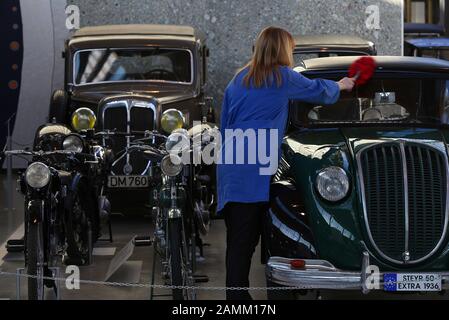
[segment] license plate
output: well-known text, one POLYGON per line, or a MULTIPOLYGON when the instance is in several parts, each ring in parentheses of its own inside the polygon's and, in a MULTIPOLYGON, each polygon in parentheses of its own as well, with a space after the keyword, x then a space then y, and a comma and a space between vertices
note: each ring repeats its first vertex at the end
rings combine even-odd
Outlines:
POLYGON ((389 292, 412 291, 416 292, 419 291, 442 291, 442 283, 441 276, 436 274, 407 273, 389 273, 384 275, 384 290, 389 292))
POLYGON ((149 181, 148 177, 144 176, 109 176, 108 179, 108 186, 111 188, 145 188, 149 186, 149 181))

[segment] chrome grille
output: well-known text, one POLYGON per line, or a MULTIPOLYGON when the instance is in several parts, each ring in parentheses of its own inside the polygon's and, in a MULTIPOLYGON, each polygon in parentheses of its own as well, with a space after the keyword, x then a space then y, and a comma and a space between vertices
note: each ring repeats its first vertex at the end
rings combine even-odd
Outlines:
MULTIPOLYGON (((101 110, 102 115, 101 117, 103 130, 111 130, 128 133, 135 132, 151 131, 156 128, 157 118, 157 104, 154 100, 147 101, 131 99, 120 99, 108 101, 101 110)), ((145 175, 150 163, 142 157, 136 154, 130 154, 115 161, 112 170, 113 174, 120 175, 126 174, 133 175, 145 175), (124 168, 133 168, 130 173, 124 168)), ((123 137, 115 136, 111 145, 110 145, 115 155, 119 157, 121 151, 130 146, 132 139, 123 137)), ((140 135, 135 135, 137 139, 140 135)))
POLYGON ((431 256, 440 246, 445 235, 447 223, 446 203, 447 199, 447 159, 444 153, 430 146, 419 144, 403 142, 388 142, 379 144, 363 149, 357 156, 358 168, 360 176, 366 226, 370 240, 380 255, 391 262, 403 264, 420 262, 431 256))

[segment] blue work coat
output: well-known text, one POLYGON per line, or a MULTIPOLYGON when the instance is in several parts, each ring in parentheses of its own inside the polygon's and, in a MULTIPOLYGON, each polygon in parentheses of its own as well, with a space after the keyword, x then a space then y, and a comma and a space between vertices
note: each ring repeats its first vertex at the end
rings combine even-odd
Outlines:
POLYGON ((338 84, 334 81, 319 79, 310 80, 299 73, 287 67, 279 67, 282 78, 282 83, 279 87, 275 81, 271 81, 265 86, 258 88, 252 86, 246 87, 243 83, 243 78, 248 73, 248 68, 239 73, 229 84, 226 89, 222 108, 220 128, 222 139, 220 162, 217 166, 217 179, 218 211, 221 211, 228 202, 237 202, 248 203, 265 202, 269 200, 269 191, 271 176, 275 173, 280 153, 280 147, 285 131, 288 114, 289 100, 297 100, 305 102, 326 105, 335 103, 339 98, 340 90, 338 84), (258 156, 260 149, 273 160, 269 164, 258 156), (275 152, 269 152, 273 146, 277 147, 275 152), (263 150, 261 143, 267 143, 263 150), (254 152, 258 153, 254 162, 254 152), (273 172, 273 162, 276 166, 273 172), (245 151, 244 157, 240 154, 245 151), (271 133, 277 133, 277 137, 271 133), (236 160, 240 155, 240 161, 236 160))

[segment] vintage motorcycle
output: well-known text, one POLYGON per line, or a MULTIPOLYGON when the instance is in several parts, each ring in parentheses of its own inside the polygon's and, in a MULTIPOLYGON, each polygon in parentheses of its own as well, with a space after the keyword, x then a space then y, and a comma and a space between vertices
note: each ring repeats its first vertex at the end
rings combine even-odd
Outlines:
POLYGON ((101 215, 107 214, 109 209, 108 202, 101 194, 98 188, 101 184, 101 170, 107 165, 107 153, 102 147, 89 145, 86 138, 72 132, 64 126, 53 124, 42 126, 38 131, 34 151, 19 150, 5 152, 6 156, 32 157, 25 172, 21 175, 18 182, 21 191, 25 198, 24 218, 25 230, 23 245, 25 256, 26 273, 31 276, 28 280, 28 299, 33 300, 44 300, 45 287, 57 289, 54 281, 44 280, 44 277, 53 277, 53 271, 61 259, 63 263, 74 265, 85 265, 90 263, 93 243, 99 236, 100 230, 101 215))
MULTIPOLYGON (((155 284, 155 264, 159 256, 162 266, 162 276, 168 285, 192 287, 196 279, 195 275, 197 251, 203 252, 201 236, 208 233, 211 217, 211 210, 215 204, 213 175, 214 169, 210 166, 206 166, 193 160, 195 152, 200 152, 203 145, 194 145, 193 140, 202 140, 197 137, 211 136, 210 132, 216 128, 212 125, 204 123, 188 131, 184 129, 176 129, 168 136, 155 132, 134 132, 126 133, 110 131, 97 133, 105 138, 114 136, 131 139, 141 135, 144 138, 134 139, 125 150, 118 152, 112 167, 126 157, 141 157, 150 163, 147 173, 150 189, 150 204, 155 227, 153 236, 136 237, 134 241, 136 246, 154 245, 154 252, 151 284, 155 284), (188 162, 181 159, 181 154, 188 156, 188 162)), ((191 290, 176 288, 172 290, 172 295, 175 300, 195 299, 195 292, 191 290)), ((156 296, 152 288, 150 295, 152 300, 156 296)))

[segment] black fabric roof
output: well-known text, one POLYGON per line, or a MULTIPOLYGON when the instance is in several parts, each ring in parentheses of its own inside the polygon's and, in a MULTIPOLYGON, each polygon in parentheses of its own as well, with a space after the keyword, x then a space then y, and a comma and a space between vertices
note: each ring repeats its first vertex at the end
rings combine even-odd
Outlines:
MULTIPOLYGON (((449 72, 449 61, 439 59, 414 57, 390 56, 378 56, 374 58, 377 64, 377 68, 396 70, 426 71, 449 72)), ((334 70, 348 70, 351 64, 360 57, 354 56, 346 56, 344 57, 335 57, 311 59, 304 61, 307 71, 312 70, 321 70, 325 69, 334 70)))
POLYGON ((431 24, 417 23, 405 23, 404 26, 404 33, 407 34, 411 34, 409 33, 416 34, 430 34, 428 33, 437 34, 444 34, 444 26, 440 25, 431 24))

